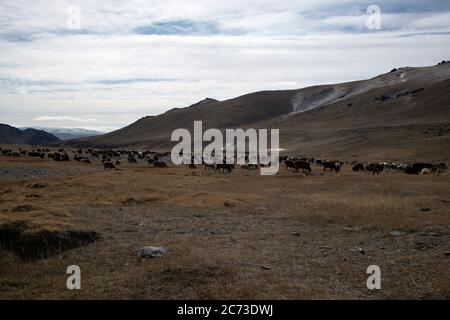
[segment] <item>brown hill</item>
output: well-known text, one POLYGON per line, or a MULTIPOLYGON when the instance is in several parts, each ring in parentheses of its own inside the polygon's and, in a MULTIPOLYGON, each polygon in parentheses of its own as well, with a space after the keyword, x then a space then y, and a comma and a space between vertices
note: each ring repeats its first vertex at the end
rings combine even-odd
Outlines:
POLYGON ((41 130, 31 129, 21 130, 17 128, 4 124, 0 124, 0 145, 10 145, 8 144, 16 145, 42 145, 40 146, 48 145, 56 143, 60 141, 60 139, 53 135, 45 131, 41 130))
POLYGON ((181 128, 192 129, 194 120, 202 120, 204 128, 280 128, 281 146, 291 153, 301 153, 319 156, 336 156, 378 159, 415 159, 450 160, 450 63, 436 66, 419 68, 400 68, 368 80, 331 85, 315 86, 297 90, 257 92, 225 101, 205 100, 186 108, 174 109, 159 116, 145 117, 124 128, 101 136, 71 141, 68 145, 80 147, 125 148, 169 150, 171 146, 170 135, 174 129, 181 128))

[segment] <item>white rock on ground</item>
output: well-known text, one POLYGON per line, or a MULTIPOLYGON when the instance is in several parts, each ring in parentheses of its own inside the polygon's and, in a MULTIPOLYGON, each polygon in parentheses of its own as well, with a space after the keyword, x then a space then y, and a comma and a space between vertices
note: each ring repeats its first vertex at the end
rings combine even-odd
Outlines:
POLYGON ((140 249, 136 252, 137 256, 141 258, 155 258, 160 256, 168 252, 168 249, 164 247, 159 247, 147 246, 140 249))

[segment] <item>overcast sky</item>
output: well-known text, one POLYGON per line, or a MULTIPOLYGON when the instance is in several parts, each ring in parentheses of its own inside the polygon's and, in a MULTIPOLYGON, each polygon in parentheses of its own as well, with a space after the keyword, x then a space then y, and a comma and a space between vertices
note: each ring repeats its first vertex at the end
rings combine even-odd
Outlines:
POLYGON ((207 97, 225 99, 255 91, 277 89, 294 89, 312 85, 370 78, 398 66, 420 66, 433 65, 444 59, 450 59, 450 1, 414 1, 257 0, 162 0, 158 1, 144 0, 75 0, 71 1, 55 0, 0 0, 0 122, 18 126, 76 127, 104 130, 112 130, 126 125, 146 115, 155 115, 175 107, 185 107, 207 97), (370 5, 377 5, 381 10, 381 29, 377 28, 376 11, 367 10, 370 5))

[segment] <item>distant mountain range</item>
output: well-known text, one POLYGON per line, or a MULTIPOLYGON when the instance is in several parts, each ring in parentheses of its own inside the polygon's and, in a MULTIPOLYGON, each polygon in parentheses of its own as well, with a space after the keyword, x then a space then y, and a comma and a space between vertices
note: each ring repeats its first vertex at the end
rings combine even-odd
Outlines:
POLYGON ((297 153, 328 157, 365 158, 372 160, 397 159, 450 160, 450 63, 445 62, 435 66, 418 68, 406 67, 395 69, 371 79, 337 84, 323 85, 294 90, 256 92, 225 101, 207 99, 185 108, 176 108, 158 116, 145 117, 122 129, 99 136, 72 140, 66 145, 79 147, 124 148, 159 150, 169 150, 174 143, 170 141, 171 132, 178 128, 185 128, 192 131, 194 120, 203 120, 203 130, 210 128, 280 128, 280 144, 290 153, 297 153))
MULTIPOLYGON (((45 131, 52 134, 62 140, 79 139, 79 138, 90 137, 100 135, 105 133, 103 132, 93 130, 89 130, 80 128, 63 128, 41 127, 34 127, 34 129, 41 130, 45 131)), ((23 128, 19 128, 24 130, 29 128, 25 127, 23 128)))
POLYGON ((0 124, 0 144, 3 145, 9 144, 22 145, 38 145, 42 146, 49 145, 62 141, 57 137, 47 132, 42 130, 30 129, 23 130, 4 124, 0 124))

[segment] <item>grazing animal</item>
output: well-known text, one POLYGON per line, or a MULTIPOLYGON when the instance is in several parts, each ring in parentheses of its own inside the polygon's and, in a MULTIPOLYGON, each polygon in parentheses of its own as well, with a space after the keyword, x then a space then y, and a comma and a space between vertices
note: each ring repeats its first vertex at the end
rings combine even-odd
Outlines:
POLYGON ((69 161, 70 159, 69 160, 69 155, 66 153, 63 154, 59 153, 54 153, 53 155, 53 159, 56 161, 60 162, 61 161, 69 161))
POLYGON ((30 157, 38 157, 42 158, 42 154, 41 152, 31 151, 33 152, 29 152, 28 155, 30 157))
POLYGON ((341 166, 339 162, 327 161, 322 163, 323 165, 323 169, 325 172, 328 168, 329 169, 332 171, 334 170, 336 173, 340 172, 341 166))
POLYGON ((445 163, 439 163, 440 169, 443 170, 447 170, 448 169, 448 165, 445 163))
POLYGON ((299 172, 300 168, 301 169, 303 173, 308 173, 308 174, 312 172, 311 166, 310 165, 308 161, 301 160, 299 161, 295 161, 294 165, 295 167, 296 172, 299 172))
POLYGON ((231 164, 217 164, 215 167, 215 172, 230 173, 232 172, 234 166, 231 164))
POLYGON ((414 163, 406 166, 406 167, 404 170, 406 174, 413 174, 417 175, 420 174, 421 170, 425 168, 426 168, 432 171, 433 170, 433 166, 432 164, 422 163, 414 163))
POLYGON ((104 170, 108 169, 108 170, 112 169, 116 169, 116 167, 113 163, 109 161, 105 161, 103 164, 104 168, 104 170))
POLYGON ((352 170, 355 172, 363 171, 364 173, 365 169, 365 168, 363 164, 362 163, 358 163, 356 164, 352 167, 352 170))
POLYGON ((447 170, 448 168, 448 166, 444 163, 441 163, 433 165, 433 170, 431 171, 435 172, 440 173, 443 171, 447 170))
POLYGON ((286 160, 285 163, 286 169, 292 169, 296 170, 295 163, 293 160, 286 160))
POLYGON ((384 168, 384 165, 382 164, 375 163, 371 163, 366 166, 366 171, 371 172, 372 172, 373 175, 378 175, 383 172, 384 168))
POLYGON ((129 157, 128 159, 128 163, 131 164, 137 164, 138 163, 136 159, 133 157, 129 157))
POLYGON ((204 169, 207 170, 215 170, 215 165, 213 164, 205 164, 205 165, 204 169))
POLYGON ((380 164, 376 164, 378 165, 375 165, 373 172, 373 175, 378 175, 383 172, 384 168, 384 166, 380 164))

